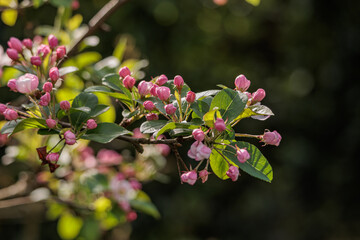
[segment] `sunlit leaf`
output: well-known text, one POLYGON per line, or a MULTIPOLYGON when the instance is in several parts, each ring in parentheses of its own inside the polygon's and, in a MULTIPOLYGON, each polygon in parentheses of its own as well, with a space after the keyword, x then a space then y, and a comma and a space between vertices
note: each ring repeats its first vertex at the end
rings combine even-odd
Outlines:
POLYGON ((69 239, 73 239, 78 235, 83 224, 83 220, 79 217, 77 217, 68 212, 65 212, 60 218, 57 225, 57 229, 58 233, 61 238, 66 240, 69 239))
POLYGON ((16 22, 17 18, 18 15, 17 10, 9 9, 5 10, 1 13, 1 18, 4 24, 5 24, 9 26, 14 26, 16 22))

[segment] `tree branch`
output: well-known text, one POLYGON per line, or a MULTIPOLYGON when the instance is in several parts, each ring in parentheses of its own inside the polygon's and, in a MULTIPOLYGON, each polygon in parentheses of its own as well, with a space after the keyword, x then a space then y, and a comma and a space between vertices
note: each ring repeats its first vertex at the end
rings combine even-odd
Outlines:
POLYGON ((88 31, 81 36, 78 40, 76 40, 72 47, 69 50, 67 54, 68 56, 72 56, 77 50, 81 42, 87 37, 91 35, 104 23, 106 19, 110 17, 118 8, 129 0, 111 0, 102 8, 97 12, 89 22, 88 31))

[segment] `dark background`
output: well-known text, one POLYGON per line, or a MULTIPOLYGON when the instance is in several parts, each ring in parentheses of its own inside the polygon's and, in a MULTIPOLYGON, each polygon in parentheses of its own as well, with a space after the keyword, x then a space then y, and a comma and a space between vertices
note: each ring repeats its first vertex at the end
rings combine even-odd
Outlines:
MULTIPOLYGON (((252 81, 251 92, 261 87, 266 90, 267 96, 263 103, 271 108, 276 115, 264 122, 246 119, 239 124, 236 131, 257 134, 261 134, 264 129, 277 130, 283 137, 280 147, 268 146, 261 149, 272 165, 274 172, 274 181, 270 184, 254 179, 244 172, 237 182, 222 181, 212 175, 206 184, 198 183, 194 186, 180 185, 174 159, 170 158, 166 171, 172 177, 169 185, 155 182, 145 184, 144 189, 151 197, 163 216, 160 221, 141 214, 133 224, 131 239, 360 239, 359 172, 360 167, 358 154, 360 133, 359 68, 360 46, 360 1, 310 0, 263 0, 257 8, 241 0, 230 0, 226 6, 217 7, 209 0, 132 0, 116 12, 107 22, 112 29, 107 32, 97 31, 102 43, 95 49, 105 57, 111 54, 119 34, 128 34, 132 36, 141 57, 150 60, 146 79, 164 73, 170 78, 179 73, 195 92, 215 88, 217 83, 232 86, 236 75, 244 74, 252 81)), ((27 10, 13 29, 0 25, 0 42, 3 47, 10 36, 32 37, 30 19, 35 26, 52 23, 56 10, 49 5, 36 10, 27 10)), ((106 2, 82 0, 78 12, 84 15, 85 23, 106 2)), ((182 155, 186 156, 185 146, 182 155)))

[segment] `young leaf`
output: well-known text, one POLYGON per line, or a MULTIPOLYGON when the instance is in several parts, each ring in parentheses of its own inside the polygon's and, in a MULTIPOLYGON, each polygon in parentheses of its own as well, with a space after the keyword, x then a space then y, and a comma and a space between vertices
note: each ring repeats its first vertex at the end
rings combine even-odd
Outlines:
POLYGON ((225 159, 214 149, 213 149, 210 156, 209 161, 210 159, 210 165, 212 170, 217 177, 224 180, 229 178, 226 174, 229 168, 229 165, 225 159))
POLYGON ((130 200, 130 206, 137 210, 152 216, 156 219, 158 219, 160 218, 160 214, 156 207, 155 206, 151 201, 148 201, 135 199, 134 200, 130 200))
MULTIPOLYGON (((90 93, 85 93, 83 92, 76 96, 72 104, 72 108, 89 107, 92 111, 98 104, 98 99, 94 94, 90 93)), ((81 127, 82 123, 91 117, 89 113, 81 112, 74 112, 72 113, 71 114, 71 119, 72 125, 76 127, 77 128, 81 127)))
POLYGON ((226 147, 222 153, 227 157, 234 163, 239 166, 240 169, 252 176, 268 182, 271 182, 273 178, 273 173, 272 168, 270 164, 257 147, 251 144, 246 142, 239 141, 230 144, 237 147, 242 148, 246 148, 250 155, 250 159, 245 162, 246 163, 241 163, 237 160, 236 156, 236 152, 234 148, 230 147, 226 147))
POLYGON ((206 90, 208 91, 204 91, 202 92, 196 93, 196 100, 201 99, 204 97, 216 95, 220 90, 206 90))
POLYGON ((95 129, 89 130, 84 134, 81 138, 101 143, 108 143, 115 139, 115 138, 119 136, 128 134, 132 134, 133 133, 120 126, 114 123, 99 123, 97 127, 95 129))
POLYGON ((22 131, 26 129, 36 129, 41 128, 39 129, 44 129, 48 128, 44 119, 31 118, 27 118, 27 119, 20 120, 16 120, 10 121, 5 124, 1 130, 1 133, 4 134, 9 134, 9 136, 18 132, 22 131))
POLYGON ((79 70, 77 67, 73 66, 67 66, 69 67, 64 67, 59 69, 59 75, 62 76, 63 76, 70 73, 75 72, 79 70))
POLYGON ((131 106, 132 104, 132 99, 130 98, 125 94, 116 92, 112 92, 108 87, 102 86, 91 86, 84 90, 84 92, 95 93, 95 92, 102 93, 108 96, 113 97, 118 99, 122 102, 128 106, 131 106))
POLYGON ((168 123, 167 122, 166 120, 156 120, 154 121, 145 121, 145 122, 141 124, 140 129, 141 132, 144 133, 153 133, 159 130, 168 123))
POLYGON ((196 114, 198 117, 203 118, 204 115, 208 112, 210 108, 209 104, 204 101, 200 100, 198 100, 194 102, 190 107, 196 114))
POLYGON ((159 130, 156 135, 156 138, 160 136, 162 134, 169 131, 176 129, 194 129, 199 128, 199 125, 193 125, 189 123, 179 123, 171 122, 169 123, 168 123, 159 130))
POLYGON ((118 74, 106 74, 102 79, 102 84, 109 87, 114 90, 119 91, 123 93, 130 99, 132 99, 132 95, 130 91, 122 85, 119 79, 120 78, 118 74))

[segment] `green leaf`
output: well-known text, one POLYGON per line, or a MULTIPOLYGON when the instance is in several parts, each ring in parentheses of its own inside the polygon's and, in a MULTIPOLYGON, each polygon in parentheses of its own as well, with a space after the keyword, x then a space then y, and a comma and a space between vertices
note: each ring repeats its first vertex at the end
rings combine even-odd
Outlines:
MULTIPOLYGON (((98 99, 94 94, 90 93, 84 93, 84 92, 77 95, 72 103, 72 108, 74 109, 82 107, 87 107, 91 109, 91 110, 95 108, 96 107, 98 103, 98 99)), ((74 112, 70 114, 71 118, 71 122, 74 127, 75 125, 75 128, 79 129, 83 123, 84 122, 89 118, 91 117, 90 114, 82 112, 74 112)))
POLYGON ((62 76, 63 76, 70 73, 75 72, 79 70, 77 67, 73 66, 67 66, 69 67, 64 67, 59 69, 59 75, 62 76))
POLYGON ((8 25, 9 26, 14 26, 16 22, 18 14, 17 10, 11 9, 5 9, 1 14, 1 18, 4 24, 8 25))
POLYGON ((52 129, 39 129, 37 133, 37 134, 42 135, 56 135, 60 133, 59 131, 52 129))
POLYGON ((116 92, 112 92, 108 87, 102 86, 91 86, 84 90, 84 92, 88 92, 93 93, 95 92, 102 93, 108 96, 116 98, 123 102, 125 104, 129 106, 133 105, 132 104, 132 99, 130 98, 125 94, 116 92))
MULTIPOLYGON (((140 198, 138 198, 136 199, 130 200, 130 206, 137 210, 152 216, 156 219, 158 219, 160 218, 160 214, 156 207, 148 198, 144 197, 140 198)), ((144 192, 141 193, 145 194, 144 192)))
POLYGON ((127 43, 127 39, 126 37, 122 37, 118 42, 113 52, 113 56, 117 58, 120 61, 122 61, 124 53, 125 53, 125 51, 127 43))
POLYGON ((17 125, 22 121, 24 120, 22 119, 17 119, 19 120, 14 121, 16 120, 9 121, 5 123, 1 130, 1 134, 11 134, 14 130, 17 125))
POLYGON ((234 121, 237 121, 245 118, 257 116, 263 118, 258 119, 257 117, 258 120, 265 120, 269 117, 275 114, 266 106, 264 105, 252 105, 254 106, 249 106, 249 107, 244 109, 244 110, 239 116, 234 119, 234 121))
POLYGON ((156 138, 160 136, 162 134, 169 131, 176 129, 194 129, 199 128, 199 125, 193 125, 190 123, 179 123, 171 122, 169 123, 168 123, 159 130, 156 135, 156 138))
POLYGON ((166 120, 155 120, 153 121, 145 121, 145 122, 141 124, 140 129, 141 132, 144 133, 151 133, 155 132, 159 130, 168 123, 167 122, 166 120))
POLYGON ((68 212, 64 212, 59 219, 57 226, 57 230, 59 235, 62 239, 74 239, 79 233, 83 224, 83 222, 81 218, 75 216, 68 212))
POLYGON ((213 149, 210 156, 209 161, 210 159, 210 165, 212 170, 217 177, 224 180, 229 178, 226 174, 229 168, 229 165, 225 159, 214 149, 213 149))
POLYGON ((227 157, 234 163, 239 166, 240 169, 252 176, 268 182, 271 182, 273 178, 273 173, 272 168, 268 161, 257 147, 249 143, 240 141, 233 143, 230 145, 237 146, 240 148, 246 148, 250 155, 250 159, 245 162, 246 163, 241 163, 237 160, 236 155, 236 150, 231 147, 227 147, 222 153, 227 157))
POLYGON ((109 75, 105 75, 102 79, 102 84, 109 87, 114 90, 119 91, 123 93, 130 99, 132 99, 132 95, 130 91, 122 85, 119 79, 119 75, 117 74, 107 74, 109 75))
POLYGON ((196 97, 197 101, 199 99, 205 98, 204 97, 216 95, 220 90, 206 90, 208 91, 204 91, 202 92, 196 93, 196 97))
POLYGON ((27 119, 20 120, 16 120, 10 121, 5 124, 1 130, 1 133, 4 134, 6 133, 10 135, 9 136, 18 132, 22 131, 26 129, 37 129, 39 128, 44 129, 48 128, 44 119, 31 118, 27 118, 27 119))
POLYGON ((123 135, 131 134, 133 133, 120 126, 114 123, 99 123, 97 127, 97 128, 90 130, 87 131, 81 138, 101 143, 108 143, 115 139, 117 137, 123 135))
POLYGON ((234 90, 228 88, 220 91, 214 98, 209 109, 212 110, 216 107, 218 108, 224 120, 228 119, 228 122, 230 122, 240 115, 246 105, 247 101, 247 96, 244 94, 234 90))
POLYGON ((122 111, 122 115, 124 118, 128 118, 128 119, 138 114, 139 114, 140 111, 138 110, 131 112, 130 111, 125 109, 125 110, 122 111))
POLYGON ((214 127, 215 116, 216 114, 216 117, 220 118, 221 116, 219 111, 217 110, 213 110, 208 112, 203 116, 203 120, 207 126, 212 127, 210 128, 214 127))
POLYGON ((90 113, 90 117, 96 117, 101 114, 109 110, 111 108, 108 106, 103 104, 99 104, 94 108, 92 109, 90 113))
POLYGON ((203 118, 204 115, 208 112, 210 108, 209 104, 204 101, 200 100, 198 100, 196 101, 192 104, 190 108, 195 112, 198 117, 203 118))
POLYGON ((65 7, 70 7, 72 2, 72 0, 49 0, 50 3, 55 6, 58 7, 64 6, 65 7))

